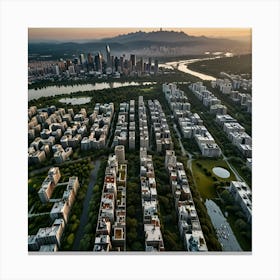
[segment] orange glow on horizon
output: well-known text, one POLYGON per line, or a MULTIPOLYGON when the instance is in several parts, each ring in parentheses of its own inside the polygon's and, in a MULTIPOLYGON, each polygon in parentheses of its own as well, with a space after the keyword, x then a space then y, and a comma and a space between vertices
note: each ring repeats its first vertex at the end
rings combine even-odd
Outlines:
MULTIPOLYGON (((91 40, 104 38, 109 37, 113 37, 121 34, 125 34, 138 31, 143 31, 148 32, 155 31, 159 31, 161 27, 151 28, 140 28, 142 27, 130 28, 125 27, 123 28, 29 28, 28 33, 29 39, 34 40, 57 40, 61 41, 70 40, 91 40)), ((196 36, 219 37, 227 38, 244 37, 251 38, 251 28, 177 28, 163 28, 161 29, 171 31, 183 31, 189 35, 196 36)))

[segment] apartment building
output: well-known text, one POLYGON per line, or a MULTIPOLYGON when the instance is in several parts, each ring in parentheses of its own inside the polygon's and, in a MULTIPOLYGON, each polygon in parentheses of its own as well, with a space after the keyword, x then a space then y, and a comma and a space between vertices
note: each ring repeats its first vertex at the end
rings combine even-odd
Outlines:
POLYGON ((158 215, 158 207, 156 183, 154 168, 152 158, 152 156, 147 154, 147 149, 144 147, 140 147, 140 177, 142 204, 143 218, 145 237, 145 250, 150 252, 159 251, 164 251, 164 245, 161 231, 160 226, 160 221, 158 215))
POLYGON ((230 187, 229 190, 236 202, 237 201, 238 202, 247 218, 247 219, 250 223, 252 219, 252 193, 250 189, 246 183, 241 181, 231 181, 230 187))
POLYGON ((180 234, 185 247, 185 251, 196 251, 203 252, 208 250, 207 247, 203 232, 202 231, 199 220, 192 197, 185 170, 183 164, 180 162, 178 162, 174 151, 172 150, 167 150, 165 157, 165 167, 168 172, 170 180, 170 185, 174 199, 174 203, 178 218, 178 225, 180 234))
POLYGON ((48 202, 51 197, 52 194, 54 189, 58 182, 61 176, 60 171, 58 167, 53 167, 49 169, 48 174, 48 175, 43 182, 38 192, 39 197, 42 203, 44 203, 48 202))
POLYGON ((99 252, 112 250, 119 251, 125 251, 126 245, 126 191, 127 167, 125 157, 125 150, 124 146, 119 145, 115 147, 115 154, 109 155, 106 168, 103 189, 101 199, 96 232, 95 244, 93 250, 94 251, 99 252))
POLYGON ((145 147, 148 151, 150 148, 150 142, 148 126, 147 119, 146 108, 143 100, 143 96, 139 96, 138 105, 139 126, 140 143, 140 147, 145 147))

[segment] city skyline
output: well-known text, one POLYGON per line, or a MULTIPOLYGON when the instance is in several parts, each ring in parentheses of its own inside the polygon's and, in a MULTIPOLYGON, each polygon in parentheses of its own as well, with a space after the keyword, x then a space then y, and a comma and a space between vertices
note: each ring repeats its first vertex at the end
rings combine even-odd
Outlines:
POLYGON ((162 28, 162 30, 169 31, 173 30, 178 32, 182 31, 187 34, 191 36, 203 36, 215 38, 225 38, 234 39, 249 40, 251 37, 251 28, 186 28, 184 27, 180 28, 176 27, 172 28, 166 27, 146 28, 139 27, 131 28, 121 27, 119 28, 29 28, 28 33, 29 41, 61 41, 61 42, 70 40, 77 41, 84 41, 100 39, 112 37, 133 32, 141 31, 146 32, 158 31, 162 28))

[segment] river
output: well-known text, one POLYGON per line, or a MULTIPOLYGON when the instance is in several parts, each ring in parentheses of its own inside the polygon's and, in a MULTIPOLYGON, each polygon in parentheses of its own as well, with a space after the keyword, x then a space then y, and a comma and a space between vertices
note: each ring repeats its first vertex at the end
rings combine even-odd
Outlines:
POLYGON ((48 86, 43 88, 37 89, 29 89, 28 92, 28 100, 37 99, 41 97, 46 97, 65 94, 68 94, 81 91, 81 92, 95 90, 99 90, 111 88, 115 88, 131 86, 146 85, 150 85, 154 83, 150 82, 122 82, 124 83, 118 82, 100 82, 102 83, 88 84, 69 85, 67 86, 48 86))
POLYGON ((168 62, 164 64, 160 64, 159 66, 168 68, 169 69, 173 68, 185 73, 195 76, 203 80, 207 80, 211 81, 212 80, 216 80, 216 78, 215 77, 191 70, 188 67, 188 65, 195 62, 209 60, 221 58, 221 56, 214 56, 216 57, 206 58, 192 59, 186 60, 182 60, 178 61, 168 62))
MULTIPOLYGON (((73 85, 63 86, 48 86, 43 88, 37 89, 28 89, 28 101, 42 97, 46 97, 65 94, 68 94, 81 91, 81 92, 95 90, 99 90, 111 88, 125 87, 127 86, 150 85, 156 83, 150 82, 122 82, 124 83, 118 82, 102 82, 98 83, 90 84, 92 83, 84 84, 73 85)), ((180 71, 197 77, 203 80, 216 80, 216 78, 212 76, 197 72, 189 69, 188 65, 195 62, 207 60, 218 59, 222 56, 214 56, 216 57, 201 58, 184 60, 169 62, 163 64, 159 64, 159 66, 171 69, 176 69, 180 71)))

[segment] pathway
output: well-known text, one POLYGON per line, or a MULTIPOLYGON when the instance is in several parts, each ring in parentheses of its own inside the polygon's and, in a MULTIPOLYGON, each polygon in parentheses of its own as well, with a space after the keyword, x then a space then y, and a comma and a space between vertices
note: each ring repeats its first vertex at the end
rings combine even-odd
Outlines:
POLYGON ((76 234, 74 243, 73 248, 74 252, 75 251, 79 250, 79 243, 83 236, 84 229, 88 221, 89 204, 92 196, 93 188, 96 182, 97 176, 101 161, 97 160, 93 162, 94 166, 94 168, 91 173, 90 176, 90 180, 87 191, 86 196, 84 200, 82 213, 80 217, 80 222, 78 230, 76 234))
POLYGON ((28 214, 28 218, 38 216, 48 215, 51 213, 49 212, 45 212, 43 213, 38 213, 32 214, 28 214))
POLYGON ((241 181, 246 182, 239 174, 238 172, 231 164, 228 160, 228 159, 223 153, 222 151, 223 160, 227 163, 231 170, 234 174, 237 180, 241 181))

